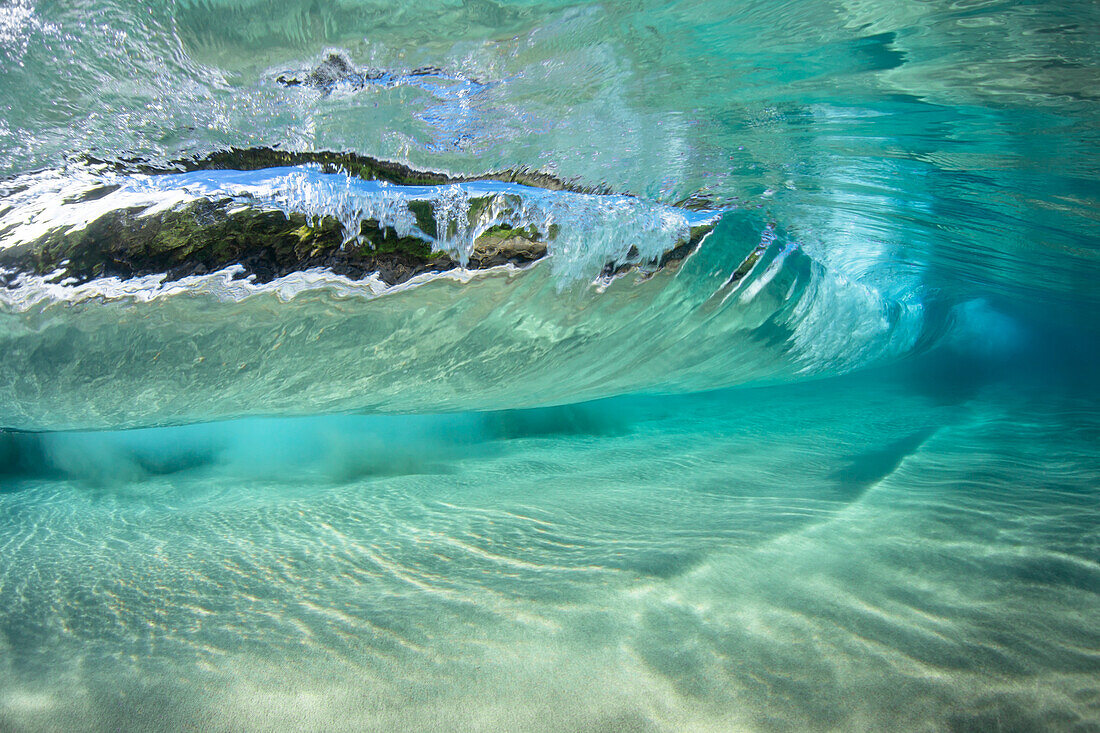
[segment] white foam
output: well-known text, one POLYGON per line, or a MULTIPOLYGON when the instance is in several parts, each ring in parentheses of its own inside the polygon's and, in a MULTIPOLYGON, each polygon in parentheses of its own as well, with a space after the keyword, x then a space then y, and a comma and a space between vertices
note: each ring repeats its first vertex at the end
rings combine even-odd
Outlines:
POLYGON ((324 268, 313 268, 292 273, 265 283, 257 283, 254 276, 242 277, 245 267, 236 264, 208 274, 188 276, 167 282, 165 274, 157 274, 130 278, 104 277, 77 284, 71 277, 58 281, 59 271, 42 276, 21 274, 14 280, 12 288, 0 288, 0 305, 12 312, 26 312, 32 309, 56 303, 78 303, 97 300, 126 300, 141 303, 177 296, 203 296, 224 302, 239 302, 256 296, 273 295, 285 303, 304 293, 325 290, 339 297, 369 299, 417 287, 433 281, 444 280, 467 283, 476 278, 518 273, 524 269, 508 264, 476 270, 456 268, 447 271, 423 273, 397 285, 388 285, 375 273, 363 279, 354 280, 324 268))

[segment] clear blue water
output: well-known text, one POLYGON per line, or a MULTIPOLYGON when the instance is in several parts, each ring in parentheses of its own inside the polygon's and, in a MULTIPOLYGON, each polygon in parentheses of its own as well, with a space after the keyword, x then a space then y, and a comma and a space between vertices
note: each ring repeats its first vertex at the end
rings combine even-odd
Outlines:
MULTIPOLYGON (((56 226, 80 226, 111 209, 230 197, 354 223, 368 215, 409 227, 402 191, 303 168, 150 176, 97 166, 88 159, 164 163, 233 147, 349 151, 466 176, 525 167, 624 197, 512 189, 525 203, 505 216, 559 231, 548 259, 528 269, 453 273, 393 287, 312 271, 261 284, 222 272, 182 279, 24 277, 0 292, 0 731, 73 730, 1100 731, 1100 397, 1095 378, 1100 326, 1100 96, 1100 7, 1094 3, 806 1, 693 3, 86 2, 15 2, 0 5, 0 247, 14 247, 56 226), (719 216, 716 228, 681 265, 608 279, 602 265, 662 251, 698 218, 719 216), (282 84, 337 52, 358 74, 324 89, 282 84), (745 277, 730 277, 752 252, 760 257, 745 277)), ((465 197, 494 183, 433 189, 438 210, 463 212, 465 197)), ((463 232, 433 246, 462 256, 463 232)))

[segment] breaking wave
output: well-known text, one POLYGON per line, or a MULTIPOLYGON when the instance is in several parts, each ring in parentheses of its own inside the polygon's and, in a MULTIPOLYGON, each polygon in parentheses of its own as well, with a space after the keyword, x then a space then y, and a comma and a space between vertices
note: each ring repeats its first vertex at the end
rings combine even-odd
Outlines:
POLYGON ((8 271, 0 299, 2 318, 0 370, 15 377, 2 387, 2 424, 26 430, 151 425, 249 415, 360 411, 406 412, 536 406, 638 391, 682 391, 845 371, 912 350, 924 328, 921 304, 894 300, 818 265, 778 226, 747 210, 697 211, 646 202, 638 197, 561 191, 495 181, 460 182, 437 186, 397 185, 302 167, 148 175, 82 170, 79 175, 51 172, 13 180, 0 223, 6 252, 34 246, 37 237, 72 235, 110 212, 132 211, 139 221, 202 199, 302 215, 312 222, 332 216, 343 229, 343 246, 352 246, 366 220, 401 237, 417 237, 453 257, 454 267, 389 284, 374 273, 356 280, 318 266, 260 282, 239 264, 173 279, 164 273, 74 278, 62 267, 46 273, 8 271), (548 240, 547 256, 522 266, 465 267, 477 237, 502 224, 548 240), (418 227, 413 201, 428 202, 433 213, 431 234, 418 227), (674 260, 661 257, 679 246, 684 249, 674 260), (706 229, 689 248, 692 230, 706 229))

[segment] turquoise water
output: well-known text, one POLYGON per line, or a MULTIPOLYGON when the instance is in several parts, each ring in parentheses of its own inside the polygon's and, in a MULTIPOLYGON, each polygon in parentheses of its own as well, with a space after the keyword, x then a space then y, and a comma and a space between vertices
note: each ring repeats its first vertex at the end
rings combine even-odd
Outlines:
MULTIPOLYGON (((352 232, 368 216, 411 231, 405 199, 415 193, 461 223, 471 195, 502 185, 521 202, 492 216, 556 233, 548 258, 531 266, 429 276, 396 286, 314 270, 261 283, 225 270, 182 278, 0 275, 0 720, 1 730, 1100 731, 1100 406, 1097 387, 1100 6, 1065 2, 402 3, 96 2, 8 2, 0 12, 0 248, 16 247, 55 227, 81 227, 112 210, 231 198, 299 214, 336 216, 352 232), (147 169, 228 149, 260 147, 358 153, 463 176, 524 167, 553 174, 590 194, 473 182, 409 192, 307 167, 150 175, 147 169), (694 223, 718 224, 683 263, 645 268, 694 223), (292 84, 335 52, 356 71, 328 85, 292 84), (637 265, 614 278, 604 264, 637 265)), ((461 259, 475 232, 459 229, 431 245, 461 259)))

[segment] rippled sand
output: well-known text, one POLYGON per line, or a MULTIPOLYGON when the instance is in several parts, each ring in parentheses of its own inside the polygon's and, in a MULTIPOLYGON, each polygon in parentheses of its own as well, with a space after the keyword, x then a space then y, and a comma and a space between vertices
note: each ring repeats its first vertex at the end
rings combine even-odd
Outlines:
POLYGON ((995 385, 967 402, 915 390, 911 381, 865 377, 685 398, 622 399, 539 411, 433 417, 276 420, 110 434, 63 434, 17 438, 23 469, 4 478, 0 506, 0 727, 20 730, 212 727, 216 729, 751 730, 1093 730, 1100 711, 1100 547, 1094 442, 1100 430, 1095 411, 995 385))

